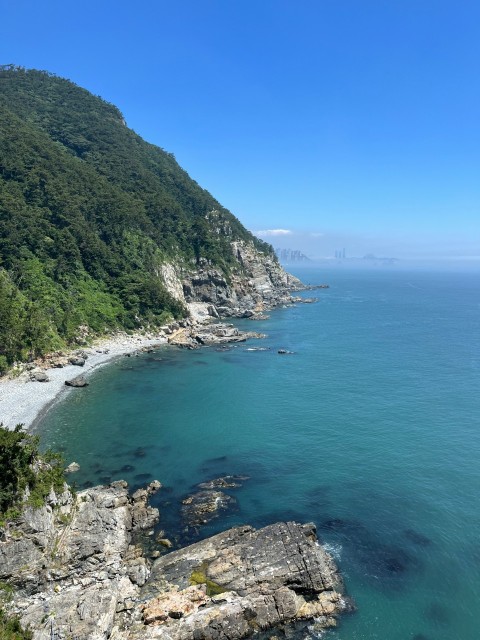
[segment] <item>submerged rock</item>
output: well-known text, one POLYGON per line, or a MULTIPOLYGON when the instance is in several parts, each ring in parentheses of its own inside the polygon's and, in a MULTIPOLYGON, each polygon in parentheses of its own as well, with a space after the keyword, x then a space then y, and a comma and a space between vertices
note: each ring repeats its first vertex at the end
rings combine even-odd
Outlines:
POLYGON ((226 488, 236 488, 242 486, 243 482, 244 482, 250 479, 249 476, 242 476, 228 475, 224 476, 198 484, 198 488, 208 490, 226 488))
POLYGON ((219 512, 224 511, 238 504, 235 498, 219 491, 211 490, 202 490, 189 496, 182 500, 181 514, 183 522, 186 527, 191 527, 196 528, 207 523, 218 516, 219 512))

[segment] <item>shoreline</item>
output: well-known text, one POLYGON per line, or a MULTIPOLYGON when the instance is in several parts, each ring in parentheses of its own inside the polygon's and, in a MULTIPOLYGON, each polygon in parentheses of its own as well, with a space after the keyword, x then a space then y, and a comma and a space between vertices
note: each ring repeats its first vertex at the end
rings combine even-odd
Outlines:
MULTIPOLYGON (((33 432, 40 421, 57 401, 67 393, 71 393, 73 389, 64 382, 80 375, 87 377, 98 367, 110 363, 118 357, 144 349, 168 345, 192 348, 191 344, 184 338, 185 330, 191 335, 193 331, 203 329, 214 321, 205 309, 205 303, 191 303, 190 308, 190 318, 185 325, 174 323, 170 326, 160 328, 158 333, 138 334, 128 335, 122 331, 112 336, 105 336, 94 340, 92 344, 84 347, 80 346, 63 353, 65 359, 79 352, 89 354, 83 366, 70 364, 60 367, 54 365, 52 360, 46 359, 35 361, 35 371, 46 371, 49 381, 43 382, 31 379, 31 370, 24 369, 18 377, 0 377, 0 424, 12 431, 20 423, 27 432, 33 432)), ((223 332, 214 339, 218 344, 237 341, 234 334, 227 337, 223 332)), ((264 336, 255 332, 240 331, 236 335, 242 334, 246 338, 264 336)), ((233 319, 233 317, 217 317, 222 327, 224 322, 233 319)), ((288 304, 301 301, 300 298, 289 297, 288 304)), ((204 341, 200 335, 199 344, 213 344, 204 341)), ((304 291, 317 287, 304 287, 304 291)), ((270 305, 269 310, 278 305, 270 305)))
POLYGON ((41 382, 30 379, 30 371, 25 371, 15 378, 4 377, 0 379, 0 422, 8 429, 13 430, 17 424, 22 424, 24 429, 29 432, 33 431, 40 421, 57 401, 66 394, 75 390, 65 385, 65 381, 80 375, 84 376, 88 379, 91 373, 99 367, 110 363, 120 356, 146 348, 167 345, 167 338, 163 331, 157 335, 119 334, 112 337, 101 338, 88 347, 78 348, 69 352, 67 357, 80 350, 84 351, 89 355, 83 366, 69 364, 61 368, 47 365, 40 367, 46 371, 49 378, 49 382, 41 382))

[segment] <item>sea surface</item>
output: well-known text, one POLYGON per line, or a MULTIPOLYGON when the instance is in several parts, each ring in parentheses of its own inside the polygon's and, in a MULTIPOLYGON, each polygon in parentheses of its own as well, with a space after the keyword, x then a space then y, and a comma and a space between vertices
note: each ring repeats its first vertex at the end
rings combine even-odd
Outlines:
POLYGON ((197 483, 229 473, 250 476, 241 487, 227 491, 238 500, 238 506, 201 529, 201 537, 242 522, 259 526, 285 519, 316 522, 319 535, 341 566, 347 591, 356 601, 358 612, 343 618, 337 630, 326 633, 325 640, 479 640, 480 628, 480 274, 384 270, 363 271, 302 269, 294 271, 307 283, 329 282, 331 288, 302 294, 318 296, 319 302, 275 310, 266 322, 239 321, 239 327, 264 331, 269 337, 240 344, 225 352, 206 347, 194 352, 168 347, 137 357, 124 357, 94 373, 89 388, 72 391, 47 414, 39 428, 44 445, 64 452, 67 462, 76 460, 82 468, 74 477, 79 487, 124 478, 135 488, 157 477, 164 486, 155 499, 162 513, 161 528, 180 544, 196 533, 184 530, 179 515, 181 499, 191 493, 197 483), (278 348, 295 352, 280 356, 278 348))

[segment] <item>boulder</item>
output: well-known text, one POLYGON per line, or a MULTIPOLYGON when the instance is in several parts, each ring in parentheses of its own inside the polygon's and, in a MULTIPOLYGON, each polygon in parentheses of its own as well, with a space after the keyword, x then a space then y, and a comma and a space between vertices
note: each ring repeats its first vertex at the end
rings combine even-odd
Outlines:
POLYGON ((191 527, 196 528, 207 523, 218 516, 220 512, 236 506, 236 499, 222 492, 213 490, 202 490, 183 499, 181 510, 182 519, 186 527, 191 527))
POLYGON ((49 378, 45 371, 36 371, 38 372, 33 372, 31 375, 32 379, 39 382, 48 382, 49 378))
POLYGON ((244 482, 250 479, 249 476, 238 476, 228 475, 204 482, 197 485, 199 489, 204 489, 209 490, 227 488, 236 488, 242 486, 243 482, 244 482))
POLYGON ((85 358, 84 358, 80 356, 71 356, 68 360, 70 364, 83 367, 85 363, 85 358))
POLYGON ((88 386, 89 383, 87 381, 84 376, 80 375, 70 380, 65 380, 65 385, 72 387, 79 388, 83 387, 88 386))

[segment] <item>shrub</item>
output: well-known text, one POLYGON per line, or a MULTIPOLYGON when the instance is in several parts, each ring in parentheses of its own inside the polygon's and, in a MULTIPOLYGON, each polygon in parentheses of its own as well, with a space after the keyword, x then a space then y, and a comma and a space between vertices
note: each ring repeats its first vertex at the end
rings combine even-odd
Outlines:
POLYGON ((36 507, 42 506, 51 489, 62 490, 64 483, 64 476, 63 461, 61 456, 50 451, 40 456, 38 436, 34 436, 23 431, 21 425, 17 425, 13 431, 7 429, 0 423, 0 468, 2 472, 0 476, 0 516, 2 520, 13 517, 17 511, 23 498, 25 490, 28 486, 29 492, 28 503, 36 507))

